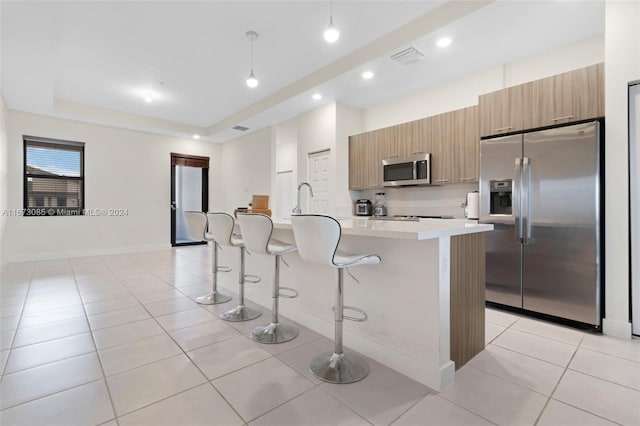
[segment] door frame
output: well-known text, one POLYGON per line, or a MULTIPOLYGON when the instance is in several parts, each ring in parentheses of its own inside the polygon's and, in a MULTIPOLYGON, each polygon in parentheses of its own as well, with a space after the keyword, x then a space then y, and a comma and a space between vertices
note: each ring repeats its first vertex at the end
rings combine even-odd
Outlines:
POLYGON ((209 209, 208 184, 209 167, 210 161, 209 157, 200 156, 176 153, 170 153, 170 220, 171 224, 170 231, 170 241, 172 247, 195 245, 203 245, 208 243, 205 241, 200 242, 176 243, 175 239, 176 233, 176 213, 175 204, 176 190, 175 186, 176 166, 184 166, 197 167, 202 169, 202 208, 202 212, 207 213, 209 209))

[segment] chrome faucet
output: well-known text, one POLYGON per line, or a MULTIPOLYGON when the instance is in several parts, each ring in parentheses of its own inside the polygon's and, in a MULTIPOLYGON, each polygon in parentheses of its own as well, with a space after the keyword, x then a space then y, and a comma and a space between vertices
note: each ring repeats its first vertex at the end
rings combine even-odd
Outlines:
POLYGON ((310 196, 313 197, 313 190, 311 185, 307 182, 303 182, 298 185, 297 190, 297 202, 296 206, 292 209, 292 214, 294 215, 298 215, 302 214, 301 203, 300 198, 301 192, 301 188, 306 185, 309 189, 310 196))

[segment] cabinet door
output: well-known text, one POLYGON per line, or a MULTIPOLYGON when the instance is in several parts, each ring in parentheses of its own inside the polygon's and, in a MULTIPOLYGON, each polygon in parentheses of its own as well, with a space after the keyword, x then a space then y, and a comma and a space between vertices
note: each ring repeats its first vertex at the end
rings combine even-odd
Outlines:
POLYGON ((488 136, 523 130, 524 126, 523 113, 523 105, 524 85, 520 85, 479 96, 480 118, 480 126, 481 136, 488 136))
POLYGON ((525 102, 525 128, 529 129, 599 117, 604 115, 602 96, 603 90, 603 82, 601 68, 601 64, 584 68, 542 79, 526 84, 530 95, 525 102))
POLYGON ((524 128, 529 129, 541 127, 549 125, 553 123, 553 118, 557 117, 564 99, 567 95, 563 93, 562 87, 557 87, 559 82, 554 76, 550 77, 534 81, 526 84, 524 103, 524 128))
POLYGON ((432 140, 431 163, 431 182, 434 184, 445 184, 455 182, 453 171, 453 140, 455 136, 455 112, 451 112, 432 117, 431 123, 432 125, 432 140))
POLYGON ((479 144, 478 107, 476 106, 455 111, 455 136, 453 142, 453 153, 454 181, 459 182, 478 182, 479 178, 479 144))
POLYGON ((431 118, 429 117, 408 123, 412 128, 410 134, 411 138, 408 144, 408 148, 407 155, 432 153, 432 129, 431 118))
POLYGON ((400 125, 391 126, 383 129, 376 130, 376 138, 382 159, 403 157, 407 155, 408 149, 408 142, 405 136, 412 131, 412 129, 408 122, 400 125))
POLYGON ((390 132, 390 128, 386 128, 366 133, 366 146, 365 173, 364 188, 378 188, 382 187, 382 179, 381 175, 382 163, 381 165, 383 154, 381 148, 387 146, 388 136, 390 132))
POLYGON ((364 134, 349 136, 349 189, 364 189, 364 178, 363 174, 365 170, 365 157, 364 140, 365 142, 364 134))
POLYGON ((604 84, 605 72, 604 63, 600 63, 596 65, 598 77, 597 76, 598 92, 598 106, 597 117, 605 117, 605 105, 604 84))
POLYGON ((567 116, 571 116, 570 121, 575 121, 599 117, 604 115, 600 113, 601 109, 600 90, 601 82, 598 64, 556 76, 562 79, 562 83, 570 86, 570 100, 566 102, 570 105, 570 110, 567 110, 567 116))

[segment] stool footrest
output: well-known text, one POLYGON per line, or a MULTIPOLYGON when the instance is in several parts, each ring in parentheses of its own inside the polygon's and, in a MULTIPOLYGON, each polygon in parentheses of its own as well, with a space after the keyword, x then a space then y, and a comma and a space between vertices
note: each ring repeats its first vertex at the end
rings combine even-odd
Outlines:
POLYGON ((232 270, 232 268, 228 266, 218 266, 217 269, 218 272, 231 272, 232 270))
POLYGON ((245 273, 244 278, 246 283, 256 283, 261 282, 261 277, 256 275, 246 274, 245 273))
POLYGON ((298 291, 292 288, 286 287, 281 287, 280 286, 278 295, 279 297, 288 298, 297 298, 299 294, 298 291), (283 290, 292 292, 294 294, 286 294, 282 292, 283 290))
MULTIPOLYGON (((368 320, 368 316, 364 310, 352 306, 348 306, 344 305, 343 308, 343 319, 350 320, 348 321, 363 322, 367 320, 368 320), (355 317, 347 315, 344 314, 344 310, 348 310, 357 312, 361 314, 363 316, 359 317, 355 317)), ((332 307, 332 311, 335 312, 335 307, 332 307)))

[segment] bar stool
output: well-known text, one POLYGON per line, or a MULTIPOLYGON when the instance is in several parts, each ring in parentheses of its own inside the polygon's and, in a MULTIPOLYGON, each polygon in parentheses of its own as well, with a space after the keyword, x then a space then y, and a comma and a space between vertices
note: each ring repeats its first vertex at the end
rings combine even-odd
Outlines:
POLYGON ((239 295, 238 300, 238 305, 234 308, 221 314, 220 318, 226 321, 234 322, 247 321, 257 318, 262 315, 262 312, 246 307, 244 303, 244 287, 245 281, 252 283, 256 283, 260 281, 259 276, 245 274, 245 249, 243 241, 241 237, 233 234, 235 222, 233 216, 226 213, 208 213, 209 231, 206 236, 222 246, 240 248, 240 262, 238 276, 239 295))
POLYGON ((297 290, 285 287, 280 287, 279 281, 280 277, 280 263, 282 255, 296 251, 296 246, 272 238, 273 230, 273 223, 270 217, 262 214, 238 214, 237 220, 240 227, 245 246, 249 252, 273 256, 275 257, 275 264, 272 295, 273 303, 271 323, 265 326, 258 327, 251 332, 251 338, 256 342, 271 344, 283 343, 294 339, 298 334, 298 330, 293 326, 279 322, 279 297, 294 298, 298 296, 297 290), (292 291, 292 294, 282 294, 282 290, 292 291))
POLYGON ((381 261, 380 257, 374 254, 361 255, 346 253, 338 250, 341 234, 341 227, 338 221, 332 217, 319 215, 299 215, 291 217, 295 241, 300 257, 305 261, 338 269, 338 283, 334 308, 335 344, 333 352, 322 353, 311 361, 310 369, 314 376, 326 382, 342 384, 355 382, 363 379, 367 375, 369 370, 366 360, 362 357, 349 351, 345 353, 343 347, 343 319, 358 321, 365 321, 367 317, 366 313, 360 309, 349 306, 344 306, 343 284, 344 280, 344 269, 351 266, 371 264, 377 264, 381 261), (358 318, 344 315, 344 309, 358 312, 364 316, 358 318))
POLYGON ((218 245, 211 235, 206 231, 209 224, 206 213, 195 211, 186 211, 184 214, 186 222, 192 236, 208 241, 212 241, 212 291, 207 295, 196 298, 196 303, 207 305, 217 304, 227 302, 231 300, 230 296, 222 294, 217 291, 217 272, 227 272, 232 269, 227 267, 222 267, 218 265, 218 255, 217 251, 218 245))

